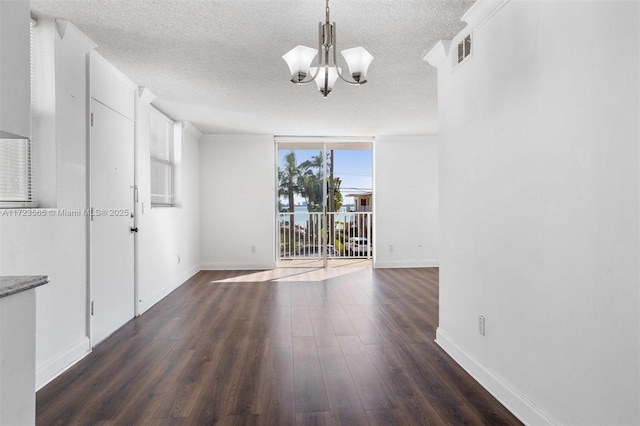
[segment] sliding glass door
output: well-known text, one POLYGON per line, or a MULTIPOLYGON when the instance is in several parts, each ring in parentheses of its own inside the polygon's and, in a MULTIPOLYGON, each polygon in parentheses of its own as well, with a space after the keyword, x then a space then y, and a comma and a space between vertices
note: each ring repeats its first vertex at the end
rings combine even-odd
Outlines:
POLYGON ((370 142, 277 142, 278 174, 277 178, 278 198, 277 224, 278 230, 278 266, 320 267, 335 266, 357 259, 371 259, 373 254, 372 245, 372 159, 370 142))

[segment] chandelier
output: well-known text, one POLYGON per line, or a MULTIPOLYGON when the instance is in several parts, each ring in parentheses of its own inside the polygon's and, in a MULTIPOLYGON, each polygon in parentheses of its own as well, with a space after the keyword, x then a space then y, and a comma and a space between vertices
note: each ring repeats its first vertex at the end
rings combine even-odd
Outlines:
POLYGON ((337 66, 336 53, 336 23, 330 24, 329 0, 326 0, 326 23, 319 22, 319 38, 318 49, 299 45, 282 56, 289 66, 291 77, 291 81, 295 84, 303 85, 315 81, 320 92, 326 97, 331 91, 338 77, 349 84, 358 85, 366 83, 366 74, 373 57, 364 47, 358 47, 342 50, 341 52, 349 68, 353 81, 349 80, 342 75, 342 68, 337 66), (317 67, 310 67, 319 50, 321 53, 317 67))

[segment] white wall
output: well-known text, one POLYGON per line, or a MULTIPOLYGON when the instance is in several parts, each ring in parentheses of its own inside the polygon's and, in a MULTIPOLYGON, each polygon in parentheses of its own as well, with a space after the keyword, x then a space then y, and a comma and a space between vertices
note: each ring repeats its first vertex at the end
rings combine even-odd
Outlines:
MULTIPOLYGON (((11 216, 8 210, 0 211, 0 221, 3 231, 0 247, 0 268, 3 275, 25 275, 42 274, 50 276, 50 283, 36 289, 36 385, 39 387, 90 350, 87 331, 87 257, 86 253, 87 237, 87 218, 63 216, 58 211, 74 211, 86 208, 86 51, 84 47, 61 38, 52 21, 41 21, 38 31, 46 31, 54 46, 55 64, 50 81, 55 92, 54 102, 46 109, 41 110, 37 119, 49 122, 55 136, 44 139, 34 138, 33 145, 54 145, 48 151, 56 154, 46 160, 55 163, 53 178, 56 190, 54 194, 55 209, 49 210, 38 209, 29 211, 35 216, 29 217, 11 216)), ((29 56, 28 48, 21 54, 29 56)), ((25 71, 24 76, 28 79, 30 74, 25 71)))
MULTIPOLYGON (((68 21, 39 20, 36 32, 36 56, 41 72, 37 74, 34 142, 36 178, 36 199, 51 209, 33 209, 30 217, 11 215, 9 210, 0 210, 0 270, 3 275, 43 274, 51 276, 50 283, 36 289, 36 387, 41 387, 91 350, 88 335, 87 254, 87 217, 64 216, 62 212, 82 211, 87 208, 87 55, 95 45, 68 21)), ((178 132, 177 178, 180 191, 180 207, 139 211, 138 260, 139 312, 143 312, 199 270, 199 187, 198 154, 200 133, 186 122, 178 132)), ((147 120, 139 119, 137 176, 141 200, 149 204, 149 172, 148 135, 148 107, 139 103, 137 112, 147 120)), ((134 111, 121 106, 122 96, 112 92, 103 94, 102 98, 131 117, 134 111)), ((125 77, 116 72, 100 77, 106 79, 121 79, 125 77)), ((29 57, 28 44, 25 50, 16 50, 15 54, 29 57)), ((29 111, 21 120, 28 129, 29 111)), ((26 71, 20 74, 28 83, 30 74, 26 71)), ((28 12, 24 21, 28 25, 28 12)))
POLYGON ((151 208, 150 179, 149 115, 150 103, 155 98, 148 89, 139 89, 136 107, 136 180, 138 188, 138 200, 136 207, 138 233, 136 250, 138 259, 137 278, 138 291, 137 300, 137 313, 141 314, 152 306, 200 270, 199 235, 199 217, 200 213, 199 200, 199 146, 200 132, 189 123, 177 123, 174 141, 175 161, 176 205, 172 207, 151 208))
POLYGON ((30 136, 29 125, 30 97, 30 82, 29 75, 30 65, 29 46, 30 42, 29 27, 30 13, 28 0, 2 0, 0 6, 0 130, 24 136, 30 136))
POLYGON ((202 269, 267 269, 275 267, 275 217, 276 205, 275 172, 275 148, 273 136, 263 135, 204 135, 201 140, 200 150, 200 248, 202 269), (255 246, 255 253, 250 249, 255 246))
POLYGON ((473 30, 473 57, 452 72, 457 38, 449 56, 439 67, 441 222, 440 323, 436 340, 527 423, 592 424, 640 424, 639 279, 639 161, 638 2, 509 1, 492 16, 493 6, 500 3, 479 0, 467 17, 473 30), (486 316, 486 337, 478 333, 478 315, 486 316))
MULTIPOLYGON (((200 230, 202 269, 254 269, 275 267, 275 157, 273 137, 260 135, 204 135, 201 141, 200 155, 201 197, 200 230), (251 246, 256 246, 256 253, 251 253, 251 246)), ((435 136, 383 136, 376 139, 375 154, 375 193, 374 198, 376 223, 375 238, 377 267, 409 267, 434 266, 438 264, 438 149, 435 136), (393 252, 387 249, 393 244, 393 252)))
POLYGON ((439 227, 438 208, 438 151, 437 136, 378 136, 375 142, 375 155, 374 159, 375 187, 374 201, 375 207, 375 267, 425 267, 438 265, 438 233, 439 227))

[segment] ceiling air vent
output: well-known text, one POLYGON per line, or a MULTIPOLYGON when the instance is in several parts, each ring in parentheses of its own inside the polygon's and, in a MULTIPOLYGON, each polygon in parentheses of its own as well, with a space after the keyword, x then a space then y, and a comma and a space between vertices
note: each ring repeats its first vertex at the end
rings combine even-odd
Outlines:
POLYGON ((471 36, 469 33, 458 45, 458 61, 456 62, 460 63, 469 56, 470 56, 471 52, 471 36))

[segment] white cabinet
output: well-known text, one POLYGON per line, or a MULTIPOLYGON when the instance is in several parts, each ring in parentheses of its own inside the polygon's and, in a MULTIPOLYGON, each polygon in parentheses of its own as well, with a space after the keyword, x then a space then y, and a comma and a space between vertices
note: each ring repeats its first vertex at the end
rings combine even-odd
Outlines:
POLYGON ((44 276, 34 277, 0 277, 0 425, 35 425, 35 287, 48 282, 48 277, 44 276))

